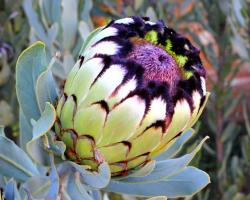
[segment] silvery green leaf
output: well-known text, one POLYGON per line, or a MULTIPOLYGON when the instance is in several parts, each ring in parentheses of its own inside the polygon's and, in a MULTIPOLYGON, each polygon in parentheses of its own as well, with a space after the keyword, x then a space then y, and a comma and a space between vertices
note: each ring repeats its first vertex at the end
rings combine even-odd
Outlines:
POLYGON ((54 163, 54 157, 51 153, 50 158, 50 174, 49 178, 50 182, 51 183, 47 194, 45 199, 57 199, 57 197, 59 193, 59 178, 56 167, 54 163))
POLYGON ((58 25, 61 21, 61 1, 54 1, 48 0, 50 3, 51 11, 50 9, 51 15, 51 19, 53 23, 58 23, 58 25))
POLYGON ((153 171, 149 175, 142 177, 130 177, 122 179, 122 182, 137 183, 156 182, 167 178, 177 173, 182 170, 189 164, 196 154, 200 149, 205 141, 209 137, 205 137, 195 149, 190 153, 185 155, 178 158, 171 159, 167 160, 161 161, 156 162, 156 165, 153 171))
POLYGON ((10 179, 7 183, 5 187, 4 194, 5 194, 5 198, 8 200, 21 200, 21 199, 20 195, 18 191, 16 182, 12 179, 10 179))
POLYGON ((206 136, 200 143, 192 152, 183 156, 179 158, 162 161, 158 161, 153 171, 149 175, 142 177, 128 177, 121 180, 111 180, 109 184, 105 189, 107 191, 130 194, 132 195, 149 196, 155 196, 160 195, 170 197, 186 196, 191 195, 201 189, 210 182, 209 177, 206 173, 198 169, 191 167, 186 167, 195 155, 200 149, 202 145, 207 138, 206 136), (197 176, 197 178, 195 179, 192 178, 197 176))
POLYGON ((61 61, 57 60, 53 65, 52 70, 53 74, 63 80, 66 78, 66 72, 62 69, 64 69, 63 63, 61 61))
POLYGON ((55 24, 52 24, 48 30, 48 37, 51 45, 50 48, 52 48, 52 45, 54 41, 55 41, 58 34, 59 28, 59 27, 58 23, 53 23, 55 24))
POLYGON ((110 180, 111 176, 109 167, 107 163, 105 162, 99 165, 97 172, 92 172, 86 169, 86 166, 80 165, 77 164, 72 162, 68 162, 75 170, 79 172, 82 178, 82 182, 91 187, 98 189, 106 187, 110 180))
POLYGON ((73 67, 75 63, 74 58, 71 54, 67 53, 64 54, 63 64, 63 68, 66 76, 67 76, 69 72, 70 72, 73 67))
POLYGON ((64 49, 66 50, 70 50, 74 45, 76 41, 76 35, 78 27, 77 14, 77 0, 72 0, 70 1, 66 0, 62 0, 61 2, 62 10, 61 17, 62 21, 61 25, 62 27, 63 45, 64 49))
POLYGON ((14 142, 2 135, 0 135, 0 173, 5 176, 12 177, 21 181, 24 181, 33 176, 39 174, 39 173, 36 167, 26 153, 14 143, 14 142))
POLYGON ((46 62, 45 47, 44 43, 40 42, 37 42, 32 45, 22 52, 18 59, 16 67, 16 82, 17 96, 20 106, 20 108, 28 122, 31 119, 37 120, 40 116, 40 112, 35 91, 35 89, 39 75, 46 70, 47 64, 46 62))
MULTIPOLYGON (((68 74, 74 65, 75 63, 74 58, 72 54, 69 54, 69 52, 66 52, 63 57, 63 64, 61 61, 57 60, 55 61, 57 62, 53 63, 52 71, 54 75, 58 77, 63 80, 65 80, 66 79, 68 74)), ((79 52, 79 49, 78 50, 79 52)))
POLYGON ((39 4, 42 16, 43 14, 44 16, 44 17, 50 24, 51 22, 51 15, 50 11, 51 7, 50 1, 51 2, 50 0, 39 0, 39 4))
POLYGON ((42 0, 41 0, 39 0, 39 2, 41 14, 43 17, 43 23, 46 19, 46 25, 50 24, 59 23, 60 23, 61 13, 61 1, 42 0))
POLYGON ((83 6, 80 14, 80 18, 84 21, 90 25, 92 25, 92 22, 90 16, 90 12, 93 6, 93 1, 91 0, 86 1, 84 0, 83 2, 83 6))
POLYGON ((54 108, 52 104, 46 103, 45 109, 41 116, 35 123, 33 126, 32 136, 32 140, 30 140, 27 144, 27 150, 31 157, 37 162, 41 164, 48 165, 49 158, 48 157, 48 153, 45 149, 45 142, 48 147, 48 142, 46 139, 45 134, 50 131, 55 121, 56 117, 55 109, 54 108))
POLYGON ((122 177, 123 176, 114 178, 112 179, 116 180, 120 180, 125 179, 129 177, 143 177, 148 175, 152 173, 155 168, 156 162, 155 160, 152 160, 149 162, 144 166, 139 169, 135 168, 133 171, 133 169, 129 170, 131 171, 129 175, 122 177))
POLYGON ((26 182, 22 185, 22 189, 23 189, 33 198, 40 199, 45 197, 49 189, 51 183, 50 182, 49 178, 45 176, 36 176, 32 177, 26 182))
POLYGON ((66 193, 63 189, 61 192, 61 199, 64 200, 71 200, 71 199, 68 193, 66 193))
POLYGON ((37 35, 36 34, 35 30, 33 28, 30 30, 29 37, 29 43, 32 44, 38 41, 39 39, 37 35))
POLYGON ((25 117, 22 110, 20 108, 19 115, 20 133, 19 142, 22 149, 26 150, 26 146, 27 142, 31 140, 32 138, 32 126, 25 117))
POLYGON ((40 40, 44 41, 47 44, 49 44, 49 42, 45 31, 43 27, 38 18, 38 16, 36 12, 34 10, 32 6, 32 0, 24 0, 23 3, 23 7, 26 15, 28 19, 30 25, 35 31, 40 40))
POLYGON ((27 147, 27 151, 28 153, 36 163, 47 166, 49 165, 49 161, 48 152, 45 148, 46 139, 44 138, 39 138, 35 140, 32 140, 32 142, 28 142, 26 146, 27 147))
POLYGON ((32 177, 28 180, 22 185, 22 189, 24 189, 30 195, 32 199, 57 199, 58 194, 59 190, 59 179, 55 166, 53 162, 53 157, 51 154, 50 159, 51 168, 50 170, 50 174, 49 176, 45 176, 41 175, 32 177))
POLYGON ((90 28, 88 24, 84 21, 80 21, 79 24, 78 30, 80 33, 80 35, 84 42, 86 40, 90 32, 90 28))
POLYGON ((47 136, 49 145, 48 150, 53 152, 53 154, 59 156, 61 160, 65 160, 65 156, 64 153, 66 149, 66 145, 61 141, 56 140, 55 135, 55 133, 51 131, 50 131, 45 135, 47 136))
POLYGON ((49 6, 48 5, 47 1, 45 0, 38 0, 38 4, 40 9, 39 8, 40 14, 39 12, 40 16, 39 16, 41 20, 41 23, 42 21, 44 27, 46 28, 44 29, 48 29, 49 25, 51 22, 48 17, 50 17, 47 15, 51 13, 45 12, 47 11, 49 6), (46 8, 44 7, 45 5, 46 7, 46 8))
POLYGON ((32 140, 37 140, 35 139, 39 138, 47 133, 52 127, 56 119, 56 116, 55 109, 52 104, 46 102, 44 110, 40 117, 33 126, 32 136, 33 134, 32 140))
POLYGON ((68 176, 65 191, 66 192, 68 193, 71 199, 72 200, 83 200, 81 199, 88 200, 93 200, 83 184, 80 179, 80 175, 77 171, 76 173, 72 173, 68 176))
POLYGON ((133 173, 130 175, 128 176, 135 177, 143 177, 148 175, 151 174, 155 167, 156 163, 156 161, 154 160, 151 161, 146 164, 146 165, 141 168, 137 170, 133 173))
POLYGON ((105 190, 120 193, 124 193, 133 195, 144 196, 166 196, 170 198, 173 198, 193 195, 199 191, 207 185, 210 181, 208 174, 196 168, 192 167, 186 167, 180 172, 162 180, 157 182, 139 183, 141 184, 134 183, 130 183, 112 180, 109 185, 105 190))
POLYGON ((102 200, 102 195, 100 191, 101 190, 92 190, 92 194, 93 200, 102 200))
POLYGON ((58 91, 57 86, 53 77, 51 70, 51 68, 55 61, 55 57, 54 59, 53 57, 47 69, 39 75, 36 86, 35 90, 37 98, 37 100, 40 111, 44 110, 46 102, 51 102, 49 103, 55 104, 55 99, 57 98, 58 94, 57 89, 58 91))
POLYGON ((159 161, 161 160, 165 160, 173 157, 179 152, 184 144, 194 135, 195 131, 192 129, 191 129, 187 131, 186 132, 181 134, 180 136, 176 138, 172 145, 164 152, 158 156, 153 159, 155 159, 159 161))
MULTIPOLYGON (((46 63, 45 47, 44 43, 40 42, 36 42, 25 50, 21 54, 18 59, 16 69, 17 73, 16 78, 17 97, 20 105, 20 123, 21 133, 20 142, 23 149, 25 145, 32 137, 31 132, 31 126, 30 119, 38 120, 41 111, 38 104, 38 97, 36 93, 37 82, 40 75, 47 70, 48 66, 46 63)), ((55 89, 51 88, 48 91, 51 97, 52 91, 55 89)), ((38 88, 44 88, 43 84, 38 84, 38 88)), ((40 101, 41 104, 41 98, 40 101)))

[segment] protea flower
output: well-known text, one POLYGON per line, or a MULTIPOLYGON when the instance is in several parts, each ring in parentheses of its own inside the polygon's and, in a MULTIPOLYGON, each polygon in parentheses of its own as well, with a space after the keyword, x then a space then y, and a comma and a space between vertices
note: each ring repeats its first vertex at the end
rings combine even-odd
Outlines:
POLYGON ((165 151, 176 137, 193 125, 200 113, 206 96, 205 79, 206 73, 199 57, 199 50, 192 45, 189 40, 165 25, 161 19, 155 23, 146 18, 134 17, 129 17, 110 22, 107 26, 99 29, 90 35, 78 60, 66 80, 62 94, 57 104, 57 120, 55 129, 59 139, 63 141, 67 147, 66 154, 69 159, 77 163, 91 166, 94 170, 103 160, 108 161, 113 176, 126 174, 132 169, 143 166, 155 156, 165 151))

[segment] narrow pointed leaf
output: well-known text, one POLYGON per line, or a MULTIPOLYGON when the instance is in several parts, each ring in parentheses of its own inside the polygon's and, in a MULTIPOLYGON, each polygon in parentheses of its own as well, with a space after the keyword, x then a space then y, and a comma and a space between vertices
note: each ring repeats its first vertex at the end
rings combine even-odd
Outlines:
POLYGON ((33 129, 33 136, 32 140, 27 143, 27 150, 28 152, 35 161, 41 164, 43 164, 48 165, 49 161, 48 154, 44 148, 45 148, 44 141, 45 138, 41 138, 49 131, 51 131, 50 130, 54 123, 56 118, 56 113, 54 108, 51 104, 47 103, 40 119, 34 124, 33 129))
POLYGON ((89 24, 90 24, 92 20, 91 21, 91 17, 90 12, 93 6, 93 0, 87 0, 89 1, 84 1, 82 10, 81 11, 80 15, 81 19, 82 19, 88 23, 89 24))
POLYGON ((151 161, 146 164, 146 165, 141 168, 136 170, 129 175, 127 176, 130 177, 143 177, 148 175, 151 174, 155 167, 156 163, 156 161, 155 160, 151 160, 151 161))
POLYGON ((186 196, 190 196, 194 194, 206 186, 210 181, 208 174, 196 168, 192 167, 187 167, 178 173, 172 176, 162 180, 158 182, 150 183, 139 183, 141 184, 134 183, 130 183, 118 181, 111 181, 109 185, 105 190, 114 192, 119 193, 124 193, 133 195, 144 196, 166 196, 170 198, 182 197, 186 196))
POLYGON ((51 153, 50 155, 50 174, 49 178, 50 182, 51 183, 47 194, 45 199, 57 199, 59 192, 59 178, 56 167, 54 163, 54 157, 51 153))
POLYGON ((76 174, 72 174, 68 177, 67 184, 67 191, 66 191, 69 195, 72 200, 83 200, 81 199, 88 200, 93 200, 82 183, 81 184, 79 173, 74 173, 76 174))
POLYGON ((18 191, 16 182, 12 179, 10 179, 6 185, 5 188, 4 192, 5 196, 5 199, 10 200, 8 199, 13 200, 21 200, 21 199, 20 195, 18 191))
POLYGON ((153 171, 149 175, 142 177, 129 177, 122 180, 124 182, 130 182, 130 183, 134 182, 138 183, 153 182, 157 182, 171 176, 172 175, 177 173, 185 168, 190 162, 194 157, 196 154, 200 149, 208 137, 205 137, 195 149, 190 153, 178 158, 161 161, 156 162, 156 165, 153 171))
POLYGON ((62 31, 63 41, 63 45, 65 49, 70 50, 73 46, 74 44, 77 31, 77 0, 68 1, 66 0, 62 0, 61 2, 62 9, 61 18, 63 23, 62 24, 62 31))
POLYGON ((81 36, 84 41, 86 40, 90 32, 90 29, 88 24, 84 21, 80 21, 79 24, 78 30, 79 30, 81 36))
POLYGON ((52 22, 57 22, 58 24, 61 20, 61 2, 59 1, 52 1, 48 0, 49 3, 50 1, 51 7, 50 12, 52 13, 50 14, 52 19, 52 22))
POLYGON ((43 27, 40 21, 39 20, 37 13, 35 11, 32 6, 32 0, 24 0, 23 2, 23 6, 24 10, 29 22, 30 26, 33 27, 33 31, 34 29, 36 33, 40 40, 44 41, 46 44, 50 44, 49 43, 47 36, 43 27))
POLYGON ((35 176, 33 177, 32 177, 26 182, 22 185, 22 188, 26 190, 32 198, 40 199, 45 197, 48 191, 51 184, 49 177, 43 176, 35 176))
POLYGON ((86 184, 94 188, 99 188, 97 189, 104 188, 109 182, 111 177, 110 172, 110 170, 108 164, 106 163, 105 162, 100 165, 97 172, 92 172, 85 169, 85 166, 78 165, 72 162, 68 162, 68 164, 69 164, 75 168, 80 174, 82 177, 82 181, 86 184))
POLYGON ((29 193, 32 199, 57 199, 58 194, 59 190, 59 179, 54 163, 52 154, 50 157, 51 168, 50 171, 50 175, 48 176, 41 175, 32 177, 26 182, 21 186, 23 190, 24 189, 29 193))
POLYGON ((191 129, 187 131, 186 132, 181 134, 180 136, 176 138, 166 151, 161 154, 155 158, 155 159, 159 161, 161 160, 165 160, 171 158, 177 154, 181 149, 184 144, 190 139, 195 132, 193 129, 191 129))
POLYGON ((102 195, 100 191, 101 190, 92 190, 92 194, 93 200, 102 200, 102 195))
POLYGON ((45 135, 47 136, 49 145, 48 150, 53 152, 53 154, 58 156, 63 160, 65 160, 65 156, 64 154, 66 149, 66 145, 61 141, 59 141, 55 139, 55 135, 54 132, 50 131, 45 135))

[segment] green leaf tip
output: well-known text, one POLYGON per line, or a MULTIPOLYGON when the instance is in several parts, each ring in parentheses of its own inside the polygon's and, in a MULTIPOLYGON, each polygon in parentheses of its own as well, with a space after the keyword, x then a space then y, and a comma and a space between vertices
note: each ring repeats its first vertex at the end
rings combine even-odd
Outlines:
POLYGON ((45 108, 41 116, 38 121, 37 120, 33 126, 33 136, 32 140, 35 140, 40 137, 47 133, 53 126, 56 119, 56 112, 54 107, 51 103, 47 102, 46 103, 45 108))
POLYGON ((18 64, 22 57, 26 55, 25 54, 29 52, 30 51, 32 51, 36 48, 41 49, 39 48, 44 49, 45 49, 45 45, 46 47, 45 43, 42 42, 42 41, 38 41, 32 44, 22 51, 17 60, 17 62, 16 66, 18 66, 18 64))

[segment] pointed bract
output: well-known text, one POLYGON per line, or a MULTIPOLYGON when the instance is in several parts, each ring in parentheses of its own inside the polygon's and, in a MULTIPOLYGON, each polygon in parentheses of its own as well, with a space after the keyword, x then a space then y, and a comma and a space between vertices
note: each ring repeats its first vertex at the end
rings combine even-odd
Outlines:
POLYGON ((63 141, 67 147, 66 154, 69 159, 79 164, 90 165, 95 171, 104 160, 108 162, 113 176, 124 176, 147 165, 153 157, 167 150, 182 133, 194 125, 203 110, 209 95, 206 91, 206 73, 199 57, 199 50, 190 43, 188 39, 170 28, 165 26, 162 20, 151 22, 147 19, 134 16, 112 21, 106 26, 98 29, 91 34, 83 46, 78 60, 66 80, 63 91, 56 105, 57 119, 55 125, 55 130, 59 139, 63 141))

